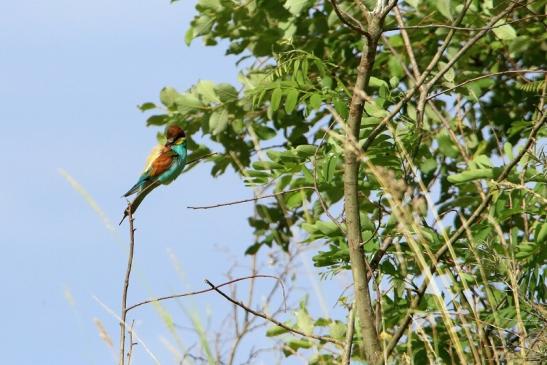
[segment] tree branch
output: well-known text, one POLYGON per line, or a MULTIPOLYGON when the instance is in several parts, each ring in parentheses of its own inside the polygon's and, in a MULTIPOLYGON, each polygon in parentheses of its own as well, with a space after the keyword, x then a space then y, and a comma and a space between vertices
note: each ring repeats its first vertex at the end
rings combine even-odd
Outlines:
POLYGON ((127 300, 127 296, 134 253, 135 236, 134 235, 135 231, 134 226, 134 219, 132 215, 131 203, 128 201, 127 211, 129 223, 130 242, 129 249, 128 259, 123 288, 122 295, 121 313, 120 328, 120 345, 119 364, 124 365, 125 361, 125 340, 126 330, 127 300))
POLYGON ((375 60, 377 45, 384 19, 376 15, 371 17, 368 24, 370 36, 365 43, 358 68, 352 98, 350 103, 348 123, 345 129, 344 154, 345 158, 344 165, 344 208, 346 215, 347 238, 355 293, 355 305, 363 340, 363 346, 362 350, 367 360, 374 362, 381 357, 382 352, 376 331, 375 322, 367 280, 368 265, 361 242, 361 227, 358 196, 358 175, 359 165, 356 152, 353 148, 351 141, 359 139, 360 126, 364 107, 364 102, 359 92, 364 92, 368 86, 375 60))
POLYGON ((280 192, 261 196, 252 198, 235 201, 223 203, 207 206, 187 206, 187 209, 192 209, 196 210, 201 209, 209 209, 246 203, 247 202, 254 202, 262 199, 281 196, 290 193, 308 189, 315 190, 314 187, 301 187, 297 188, 284 191, 280 192))
POLYGON ((433 95, 428 97, 427 100, 430 100, 440 95, 444 94, 460 87, 469 83, 482 79, 500 75, 509 74, 533 73, 547 73, 546 70, 529 69, 527 70, 510 70, 492 73, 491 74, 483 75, 464 81, 458 84, 453 87, 446 89, 433 95))
POLYGON ((353 339, 355 326, 355 315, 354 306, 351 306, 349 310, 345 341, 344 351, 341 364, 344 365, 350 365, 352 350, 353 339))
POLYGON ((217 292, 227 300, 232 303, 242 308, 246 311, 256 316, 260 317, 269 321, 286 330, 304 337, 314 339, 325 342, 329 342, 335 344, 339 346, 344 346, 343 342, 330 337, 320 336, 304 332, 294 328, 290 327, 279 321, 262 312, 258 312, 247 306, 241 302, 234 299, 229 296, 223 292, 216 286, 206 279, 205 281, 211 288, 211 290, 215 290, 217 292))
MULTIPOLYGON (((214 289, 209 288, 185 293, 175 294, 167 296, 148 299, 141 302, 135 304, 127 308, 126 312, 127 312, 140 306, 151 303, 156 302, 189 296, 197 295, 209 292, 214 289)), ((271 278, 276 280, 281 286, 283 297, 284 305, 286 310, 286 294, 284 284, 280 278, 272 275, 257 274, 238 278, 225 282, 217 286, 217 288, 233 284, 240 281, 253 279, 260 278, 271 278)))
POLYGON ((347 20, 345 15, 341 9, 339 8, 336 0, 330 0, 330 2, 336 14, 342 23, 343 23, 351 29, 366 37, 368 40, 371 37, 369 33, 362 28, 361 24, 356 25, 347 20))

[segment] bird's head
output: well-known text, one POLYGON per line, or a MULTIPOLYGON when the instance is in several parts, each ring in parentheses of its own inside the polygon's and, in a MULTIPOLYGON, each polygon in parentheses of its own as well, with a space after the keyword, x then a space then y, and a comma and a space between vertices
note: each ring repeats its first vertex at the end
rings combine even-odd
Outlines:
POLYGON ((166 127, 165 133, 166 137, 166 146, 170 146, 175 144, 177 145, 182 144, 186 142, 186 136, 184 130, 178 126, 173 124, 166 127))

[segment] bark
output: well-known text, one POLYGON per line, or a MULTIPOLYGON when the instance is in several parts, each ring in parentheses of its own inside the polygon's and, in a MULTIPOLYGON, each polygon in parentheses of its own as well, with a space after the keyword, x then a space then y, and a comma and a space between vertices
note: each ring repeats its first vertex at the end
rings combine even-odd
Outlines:
POLYGON ((347 236, 355 294, 355 308, 363 340, 361 351, 367 360, 373 363, 380 359, 382 353, 375 326, 375 318, 372 308, 367 276, 367 262, 361 242, 361 225, 359 213, 358 188, 358 175, 359 167, 358 156, 352 145, 351 140, 358 141, 364 105, 364 102, 360 95, 368 86, 375 59, 378 40, 381 34, 381 20, 372 17, 368 30, 370 37, 365 38, 366 42, 362 53, 350 106, 349 115, 346 131, 345 160, 344 173, 344 200, 347 231, 347 236))

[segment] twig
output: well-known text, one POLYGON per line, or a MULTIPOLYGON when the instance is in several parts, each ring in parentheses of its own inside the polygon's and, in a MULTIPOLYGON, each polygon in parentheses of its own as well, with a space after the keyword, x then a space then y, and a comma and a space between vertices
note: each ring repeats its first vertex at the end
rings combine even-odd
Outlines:
POLYGON ((371 36, 368 32, 363 29, 359 23, 359 25, 355 25, 348 21, 340 8, 339 8, 336 0, 330 0, 331 3, 336 14, 341 21, 351 29, 359 33, 364 36, 368 39, 370 40, 371 36))
POLYGON ((196 210, 201 209, 210 209, 219 207, 235 205, 244 203, 249 202, 253 202, 261 199, 281 196, 290 193, 306 189, 310 189, 314 190, 314 187, 300 187, 298 188, 292 189, 285 191, 280 192, 261 196, 252 198, 235 201, 223 203, 207 206, 187 206, 187 209, 192 209, 196 210))
MULTIPOLYGON (((141 344, 145 352, 149 355, 156 365, 157 365, 161 364, 157 358, 148 347, 144 341, 139 337, 136 331, 128 326, 133 333, 134 338, 135 337, 136 341, 141 344)), ((93 299, 108 313, 118 321, 121 322, 121 318, 110 308, 105 304, 98 298, 95 296, 93 296, 93 299)))
POLYGON ((341 365, 349 365, 351 360, 352 348, 354 331, 355 327, 355 311, 352 305, 349 310, 347 326, 346 333, 344 351, 342 360, 341 365))
POLYGON ((384 29, 384 32, 399 30, 419 29, 436 28, 443 28, 455 30, 468 31, 474 31, 489 30, 497 28, 506 25, 523 21, 535 18, 545 17, 547 15, 533 15, 535 16, 530 16, 519 19, 514 20, 500 24, 487 27, 479 27, 475 28, 471 27, 462 27, 444 24, 430 24, 409 26, 388 28, 384 29))
POLYGON ((192 164, 196 163, 202 160, 212 156, 218 155, 220 153, 214 152, 207 154, 189 161, 186 164, 186 166, 188 166, 192 164))
POLYGON ((133 350, 134 345, 138 343, 133 342, 133 331, 135 320, 132 320, 131 326, 129 332, 130 347, 128 352, 127 355, 127 365, 130 365, 131 363, 132 356, 133 350))
MULTIPOLYGON (((214 289, 203 289, 198 291, 194 291, 190 292, 177 294, 161 297, 148 299, 144 301, 135 304, 127 308, 127 312, 140 306, 151 303, 156 302, 172 299, 189 296, 197 295, 209 292, 214 289)), ((240 281, 259 278, 269 278, 276 279, 281 286, 283 294, 283 298, 285 307, 286 309, 286 297, 284 284, 280 278, 272 275, 257 274, 257 275, 246 276, 231 280, 218 285, 218 287, 226 286, 240 281)))
POLYGON ((433 95, 428 97, 427 100, 430 100, 442 94, 444 94, 469 83, 482 79, 505 74, 511 74, 515 73, 519 74, 524 73, 547 73, 547 70, 528 69, 530 70, 510 70, 493 73, 476 77, 462 82, 458 84, 453 87, 446 89, 433 95))
POLYGON ((127 296, 133 260, 134 252, 134 245, 135 241, 134 236, 135 231, 134 226, 134 220, 132 215, 131 202, 128 202, 127 211, 129 223, 130 243, 127 267, 125 275, 124 284, 122 295, 121 313, 120 328, 120 347, 119 364, 124 365, 125 361, 125 341, 127 306, 127 296))
POLYGON ((286 330, 304 337, 310 338, 325 342, 329 342, 340 346, 344 346, 343 342, 330 337, 322 336, 315 335, 310 333, 306 333, 297 329, 290 327, 279 321, 262 312, 258 312, 247 306, 241 302, 234 299, 229 296, 223 292, 216 286, 207 279, 205 281, 211 288, 217 292, 227 300, 232 303, 242 308, 246 311, 256 316, 260 317, 269 321, 286 330))

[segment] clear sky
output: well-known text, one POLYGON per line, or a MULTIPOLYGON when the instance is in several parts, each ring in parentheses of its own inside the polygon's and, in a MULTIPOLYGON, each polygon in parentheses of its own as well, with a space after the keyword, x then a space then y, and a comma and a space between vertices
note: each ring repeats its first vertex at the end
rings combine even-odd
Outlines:
MULTIPOLYGON (((0 2, 0 164, 3 168, 0 181, 0 275, 2 327, 0 334, 0 362, 6 364, 113 364, 113 356, 98 335, 92 319, 100 318, 117 345, 118 328, 115 319, 94 300, 94 295, 118 314, 126 257, 126 225, 109 232, 98 215, 58 172, 61 167, 78 181, 91 195, 115 225, 120 217, 125 203, 120 197, 136 180, 155 138, 156 130, 144 127, 146 117, 135 106, 145 101, 157 101, 160 88, 169 84, 182 91, 199 79, 235 82, 234 58, 225 57, 223 47, 205 48, 198 39, 189 48, 184 45, 183 37, 193 13, 194 1, 181 1, 173 5, 166 1, 110 1, 29 0, 0 2), (65 292, 70 292, 74 303, 66 299, 65 292)), ((168 187, 159 188, 142 204, 137 221, 137 244, 133 285, 130 289, 129 303, 148 297, 204 287, 204 277, 220 283, 231 264, 231 257, 239 257, 252 240, 246 220, 253 206, 243 205, 205 212, 186 210, 186 206, 212 203, 249 197, 252 193, 231 173, 220 179, 210 178, 208 166, 199 166, 168 187), (170 252, 177 257, 186 277, 182 279, 170 259, 170 252), (229 254, 217 247, 229 247, 229 254)), ((138 332, 163 363, 172 363, 172 358, 161 341, 161 335, 173 341, 157 313, 150 307, 135 313, 138 332)), ((184 307, 196 310, 204 319, 208 311, 221 316, 227 304, 213 294, 185 300, 184 307)), ((170 305, 176 323, 188 326, 188 319, 178 305, 170 305)), ((135 365, 151 363, 143 349, 138 348, 135 365)), ((196 341, 189 339, 184 345, 191 346, 196 341)), ((327 304, 334 305, 335 294, 327 304)))

